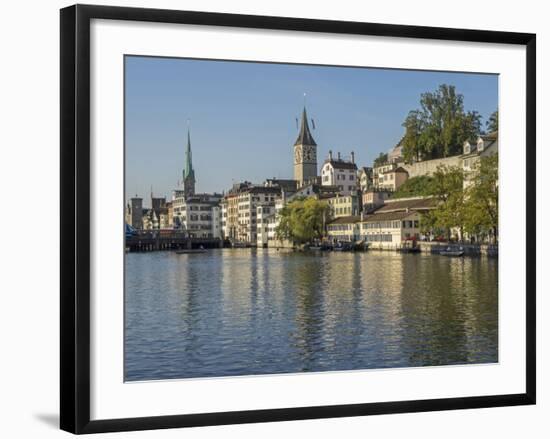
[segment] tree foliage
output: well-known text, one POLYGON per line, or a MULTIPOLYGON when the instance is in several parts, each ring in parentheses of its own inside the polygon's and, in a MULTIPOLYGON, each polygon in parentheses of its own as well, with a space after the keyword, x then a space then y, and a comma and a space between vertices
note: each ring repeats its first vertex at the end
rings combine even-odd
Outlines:
POLYGON ((462 167, 450 166, 439 165, 433 176, 431 190, 435 198, 439 200, 438 207, 429 213, 430 220, 436 228, 444 229, 447 233, 447 237, 450 238, 452 229, 456 228, 460 230, 460 235, 463 235, 465 215, 464 205, 465 199, 463 187, 464 175, 462 167))
POLYGON ((433 183, 433 179, 431 176, 424 175, 420 176, 412 177, 406 180, 392 196, 392 198, 403 198, 421 196, 426 196, 433 195, 433 191, 432 189, 433 183))
POLYGON ((486 123, 486 128, 489 133, 495 132, 498 131, 499 118, 499 114, 497 109, 490 116, 487 122, 486 123))
POLYGON ((475 165, 471 175, 466 177, 469 179, 466 191, 466 195, 465 216, 466 220, 464 225, 467 232, 473 235, 478 235, 489 236, 496 241, 498 234, 498 154, 493 154, 488 156, 480 158, 475 165))
POLYGON ((450 238, 452 230, 457 230, 461 240, 466 232, 471 237, 476 236, 482 238, 489 237, 495 241, 498 236, 498 153, 479 158, 471 172, 465 175, 463 169, 458 167, 439 166, 433 176, 423 182, 423 191, 427 194, 434 196, 438 201, 437 207, 421 217, 421 229, 425 232, 430 232, 437 235, 444 233, 450 238))
POLYGON ((380 153, 378 157, 374 159, 374 167, 381 166, 388 163, 388 154, 386 153, 380 153))
POLYGON ((324 233, 325 225, 330 220, 330 207, 327 202, 320 201, 314 198, 301 198, 292 201, 284 206, 279 215, 279 224, 276 230, 277 238, 291 241, 298 244, 310 242, 316 239, 321 239, 324 233))
POLYGON ((409 162, 432 159, 456 155, 461 152, 463 143, 467 140, 473 141, 481 132, 481 115, 475 111, 464 112, 463 95, 457 93, 453 85, 442 84, 436 91, 423 93, 420 100, 420 108, 410 111, 402 125, 405 129, 405 135, 403 139, 403 153, 405 161, 409 162))

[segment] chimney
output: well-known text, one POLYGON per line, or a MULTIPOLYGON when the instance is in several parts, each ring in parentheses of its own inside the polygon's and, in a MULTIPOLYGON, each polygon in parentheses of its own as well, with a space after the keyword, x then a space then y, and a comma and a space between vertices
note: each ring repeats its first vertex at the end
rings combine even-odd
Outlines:
POLYGON ((354 151, 351 151, 351 163, 354 163, 355 162, 354 157, 354 151))
POLYGON ((339 151, 338 153, 338 161, 342 160, 341 159, 341 155, 339 151))
POLYGON ((332 150, 329 150, 329 160, 332 161, 332 150))

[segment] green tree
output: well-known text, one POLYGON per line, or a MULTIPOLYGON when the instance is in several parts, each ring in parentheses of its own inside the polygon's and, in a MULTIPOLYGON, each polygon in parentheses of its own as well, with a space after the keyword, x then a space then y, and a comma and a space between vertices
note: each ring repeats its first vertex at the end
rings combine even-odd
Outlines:
POLYGON ((380 153, 378 157, 374 160, 374 167, 381 166, 387 163, 388 163, 388 154, 386 153, 380 153))
POLYGON ((499 115, 498 109, 497 111, 496 109, 490 116, 487 122, 486 123, 486 128, 489 133, 495 132, 498 131, 499 115))
POLYGON ((432 188, 433 195, 439 200, 439 204, 430 214, 432 223, 436 227, 446 230, 448 239, 450 239, 451 233, 451 229, 458 228, 460 232, 460 237, 463 238, 466 211, 465 206, 465 197, 463 187, 464 176, 462 168, 453 166, 446 166, 440 165, 433 175, 432 188))
POLYGON ((403 158, 407 163, 411 163, 415 161, 420 161, 424 151, 421 150, 421 146, 420 137, 424 128, 424 120, 420 111, 418 110, 414 110, 410 112, 402 125, 405 127, 405 134, 401 142, 403 149, 403 158))
POLYGON ((420 176, 412 177, 406 180, 392 196, 392 198, 402 198, 433 195, 433 177, 426 175, 422 175, 420 176))
POLYGON ((286 239, 298 244, 310 242, 316 239, 320 239, 324 235, 325 225, 330 220, 330 207, 327 202, 320 201, 314 198, 300 198, 292 201, 283 207, 280 213, 279 221, 279 225, 276 230, 276 235, 278 239, 286 239))
POLYGON ((461 153, 463 143, 467 140, 474 140, 481 132, 481 117, 477 111, 464 112, 463 95, 457 93, 453 85, 442 84, 436 91, 423 93, 420 100, 420 108, 409 112, 403 124, 405 129, 404 144, 404 157, 407 162, 447 157, 461 153))
POLYGON ((493 154, 488 156, 480 158, 475 164, 471 175, 468 176, 468 183, 466 192, 465 215, 465 230, 472 235, 490 235, 495 242, 498 237, 498 154, 493 154))

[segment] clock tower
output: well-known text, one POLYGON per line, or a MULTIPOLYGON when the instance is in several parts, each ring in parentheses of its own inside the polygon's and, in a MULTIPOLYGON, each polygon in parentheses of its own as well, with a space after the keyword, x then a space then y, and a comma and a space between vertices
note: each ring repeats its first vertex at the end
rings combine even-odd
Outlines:
POLYGON ((313 178, 317 177, 317 146, 311 134, 308 123, 306 110, 304 106, 302 114, 300 131, 299 132, 298 137, 294 145, 294 178, 298 183, 299 186, 303 186, 305 182, 313 178))

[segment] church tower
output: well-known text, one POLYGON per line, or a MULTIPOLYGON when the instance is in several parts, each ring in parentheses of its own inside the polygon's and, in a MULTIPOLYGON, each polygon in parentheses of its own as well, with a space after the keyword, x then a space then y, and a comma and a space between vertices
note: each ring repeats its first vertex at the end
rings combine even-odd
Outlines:
POLYGON ((186 154, 185 161, 185 167, 183 173, 183 181, 184 193, 186 198, 195 194, 195 176, 193 167, 192 162, 192 154, 191 150, 190 133, 188 129, 187 144, 186 154))
POLYGON ((317 177, 317 146, 311 134, 308 123, 305 105, 302 114, 300 131, 299 132, 298 137, 294 145, 294 180, 298 181, 299 186, 303 186, 305 182, 313 178, 317 177))

